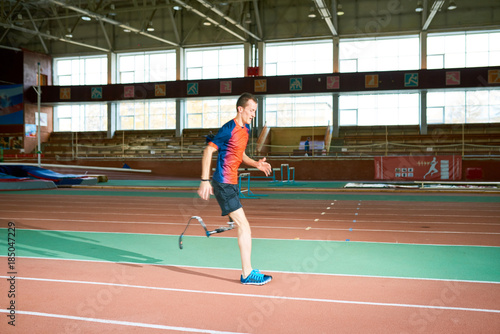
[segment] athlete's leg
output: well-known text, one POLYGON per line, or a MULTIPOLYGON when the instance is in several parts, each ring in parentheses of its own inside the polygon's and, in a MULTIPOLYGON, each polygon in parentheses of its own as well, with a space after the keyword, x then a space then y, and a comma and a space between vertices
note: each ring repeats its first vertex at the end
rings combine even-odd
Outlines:
POLYGON ((238 228, 238 243, 240 250, 241 259, 242 267, 242 273, 243 277, 247 277, 252 271, 251 258, 252 243, 250 226, 245 214, 243 208, 240 208, 230 213, 229 212, 229 217, 237 224, 238 228))

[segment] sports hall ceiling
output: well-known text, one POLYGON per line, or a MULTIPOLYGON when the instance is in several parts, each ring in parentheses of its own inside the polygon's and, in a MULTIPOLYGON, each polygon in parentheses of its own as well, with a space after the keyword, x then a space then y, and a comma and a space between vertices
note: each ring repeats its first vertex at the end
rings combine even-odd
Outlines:
POLYGON ((451 0, 228 0, 7 0, 0 0, 0 47, 17 49, 22 48, 53 55, 92 54, 106 52, 125 52, 167 49, 178 47, 208 46, 246 42, 251 43, 339 37, 360 38, 369 36, 408 33, 498 28, 500 24, 500 0, 455 0, 456 9, 449 9, 451 0), (415 9, 421 5, 424 9, 418 13, 415 9), (337 15, 340 7, 345 14, 337 15))

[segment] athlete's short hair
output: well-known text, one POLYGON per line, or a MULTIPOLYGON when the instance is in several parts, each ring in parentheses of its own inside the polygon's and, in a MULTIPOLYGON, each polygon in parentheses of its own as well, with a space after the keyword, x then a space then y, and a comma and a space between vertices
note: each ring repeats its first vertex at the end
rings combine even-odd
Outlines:
POLYGON ((249 100, 253 100, 256 104, 257 102, 258 104, 257 99, 253 94, 249 93, 244 93, 242 94, 241 94, 237 101, 236 106, 237 108, 241 106, 242 107, 244 108, 248 102, 249 100))

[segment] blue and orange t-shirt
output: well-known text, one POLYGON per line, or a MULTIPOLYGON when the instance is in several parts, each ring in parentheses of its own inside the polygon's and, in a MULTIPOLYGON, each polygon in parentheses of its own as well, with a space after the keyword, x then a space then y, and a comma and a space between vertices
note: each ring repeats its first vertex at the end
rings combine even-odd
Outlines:
POLYGON ((248 124, 246 124, 242 127, 236 123, 235 118, 222 126, 218 133, 209 144, 218 150, 218 154, 217 165, 213 177, 214 180, 220 183, 238 184, 238 168, 242 162, 244 153, 248 142, 250 128, 248 124))

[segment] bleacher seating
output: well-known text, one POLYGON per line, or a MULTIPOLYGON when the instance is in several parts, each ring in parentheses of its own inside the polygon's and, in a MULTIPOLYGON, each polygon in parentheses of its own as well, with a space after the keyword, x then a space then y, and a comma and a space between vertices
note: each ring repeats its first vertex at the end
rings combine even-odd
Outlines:
MULTIPOLYGON (((310 148, 315 150, 313 156, 366 157, 385 155, 413 155, 458 154, 466 156, 500 156, 500 122, 491 124, 442 125, 429 125, 427 135, 420 134, 419 126, 380 126, 358 127, 340 127, 339 136, 332 138, 328 152, 325 152, 324 135, 316 135, 324 132, 324 128, 315 128, 315 135, 306 135, 312 131, 307 128, 281 128, 271 132, 269 149, 265 154, 273 156, 305 156, 304 145, 307 137, 311 137, 310 148)), ((109 158, 130 157, 144 158, 167 157, 200 157, 206 144, 206 136, 211 133, 216 134, 219 129, 185 129, 180 137, 175 137, 175 129, 168 130, 116 131, 112 138, 107 138, 107 132, 54 132, 42 147, 42 152, 46 157, 67 158, 109 158)))
POLYGON ((219 129, 186 129, 181 137, 175 137, 175 130, 144 130, 136 131, 132 130, 116 131, 113 138, 106 138, 106 132, 80 132, 76 133, 66 132, 53 132, 49 138, 49 141, 42 146, 44 154, 48 157, 65 158, 81 158, 136 157, 141 158, 168 157, 201 156, 206 143, 206 136, 211 132, 216 134, 219 129))
POLYGON ((441 125, 429 125, 427 134, 420 134, 418 126, 341 127, 339 138, 333 138, 330 152, 335 156, 364 156, 387 155, 455 154, 466 155, 500 155, 500 123, 491 124, 441 125))

